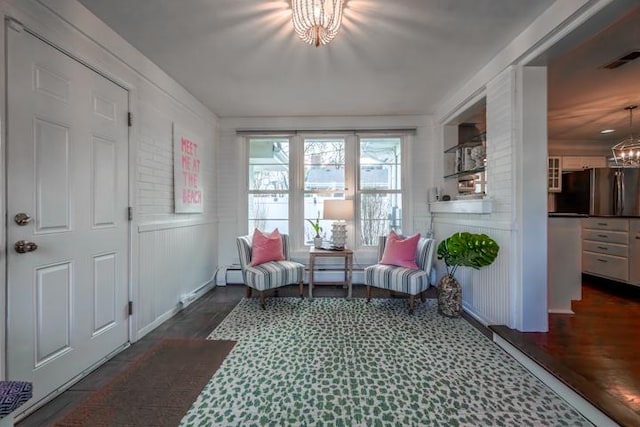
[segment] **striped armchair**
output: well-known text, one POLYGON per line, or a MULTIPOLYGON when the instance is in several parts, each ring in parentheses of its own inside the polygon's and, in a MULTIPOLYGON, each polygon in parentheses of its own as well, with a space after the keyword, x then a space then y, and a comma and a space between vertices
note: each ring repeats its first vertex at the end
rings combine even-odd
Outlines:
MULTIPOLYGON (((409 312, 413 313, 415 305, 415 296, 419 294, 422 302, 425 302, 425 292, 430 286, 429 278, 432 266, 435 247, 435 243, 434 239, 421 237, 418 243, 415 260, 419 270, 390 265, 380 264, 376 264, 365 268, 364 273, 365 283, 367 287, 367 302, 369 302, 371 297, 371 287, 386 289, 390 291, 409 295, 409 312)), ((380 236, 378 247, 378 260, 381 260, 386 243, 386 236, 380 236)))
POLYGON ((261 307, 265 309, 265 291, 277 288, 293 284, 299 284, 300 297, 303 297, 303 289, 304 265, 290 260, 289 247, 289 237, 285 234, 281 234, 283 249, 285 260, 281 261, 272 261, 262 264, 254 266, 250 265, 252 257, 252 236, 241 236, 236 238, 244 284, 248 287, 246 294, 247 298, 251 297, 252 289, 259 291, 261 307))

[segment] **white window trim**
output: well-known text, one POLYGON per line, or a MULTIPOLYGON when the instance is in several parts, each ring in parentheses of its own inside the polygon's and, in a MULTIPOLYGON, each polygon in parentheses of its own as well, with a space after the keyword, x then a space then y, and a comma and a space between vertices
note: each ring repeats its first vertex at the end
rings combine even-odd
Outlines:
MULTIPOLYGON (((357 237, 355 231, 359 226, 361 192, 358 191, 359 171, 358 155, 360 150, 360 141, 362 137, 371 138, 382 137, 389 138, 398 137, 401 141, 401 168, 402 222, 403 230, 411 230, 413 222, 413 200, 411 196, 413 191, 411 163, 408 161, 411 157, 414 135, 410 132, 383 132, 345 133, 337 131, 317 132, 310 132, 298 131, 293 135, 289 133, 257 134, 246 134, 239 138, 241 142, 240 154, 242 159, 242 175, 240 179, 244 193, 241 209, 238 216, 240 224, 239 229, 247 229, 248 219, 248 201, 249 189, 248 184, 249 156, 248 143, 250 139, 263 137, 270 138, 280 137, 289 139, 290 146, 289 151, 290 157, 289 178, 290 182, 289 197, 289 232, 292 257, 301 259, 305 258, 309 248, 303 242, 304 212, 303 200, 304 190, 304 140, 308 138, 324 138, 330 135, 337 138, 345 138, 345 198, 353 200, 354 206, 354 220, 349 221, 347 246, 364 255, 363 258, 369 259, 371 254, 377 253, 377 248, 373 246, 363 246, 356 243, 357 237)), ((253 231, 247 230, 248 234, 253 231)))

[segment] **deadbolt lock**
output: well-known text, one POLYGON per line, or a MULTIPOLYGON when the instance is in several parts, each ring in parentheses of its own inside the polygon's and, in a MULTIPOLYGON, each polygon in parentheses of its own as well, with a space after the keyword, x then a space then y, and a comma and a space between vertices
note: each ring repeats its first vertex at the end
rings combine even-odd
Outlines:
POLYGON ((31 220, 32 219, 28 214, 24 213, 19 213, 15 215, 14 220, 18 225, 23 226, 28 224, 31 220))

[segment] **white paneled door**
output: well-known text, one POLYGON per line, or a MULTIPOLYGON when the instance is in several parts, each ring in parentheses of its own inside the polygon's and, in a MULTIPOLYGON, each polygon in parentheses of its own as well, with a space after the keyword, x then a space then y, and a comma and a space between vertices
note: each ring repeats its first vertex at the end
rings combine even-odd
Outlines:
POLYGON ((127 124, 128 94, 126 90, 24 30, 10 28, 7 35, 8 53, 7 120, 7 260, 8 296, 7 319, 7 375, 9 379, 32 381, 34 386, 33 406, 128 342, 128 129, 127 124))

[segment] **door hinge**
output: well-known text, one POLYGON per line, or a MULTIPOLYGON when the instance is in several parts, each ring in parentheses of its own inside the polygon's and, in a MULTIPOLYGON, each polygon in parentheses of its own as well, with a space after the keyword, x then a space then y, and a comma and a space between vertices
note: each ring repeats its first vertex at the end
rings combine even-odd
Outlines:
POLYGON ((127 115, 127 119, 128 127, 132 127, 132 121, 133 123, 132 114, 131 112, 128 112, 127 115))
POLYGON ((131 221, 133 220, 133 209, 130 205, 127 209, 127 212, 128 220, 131 221))
POLYGON ((128 314, 130 317, 133 313, 133 301, 129 301, 128 304, 128 314))

